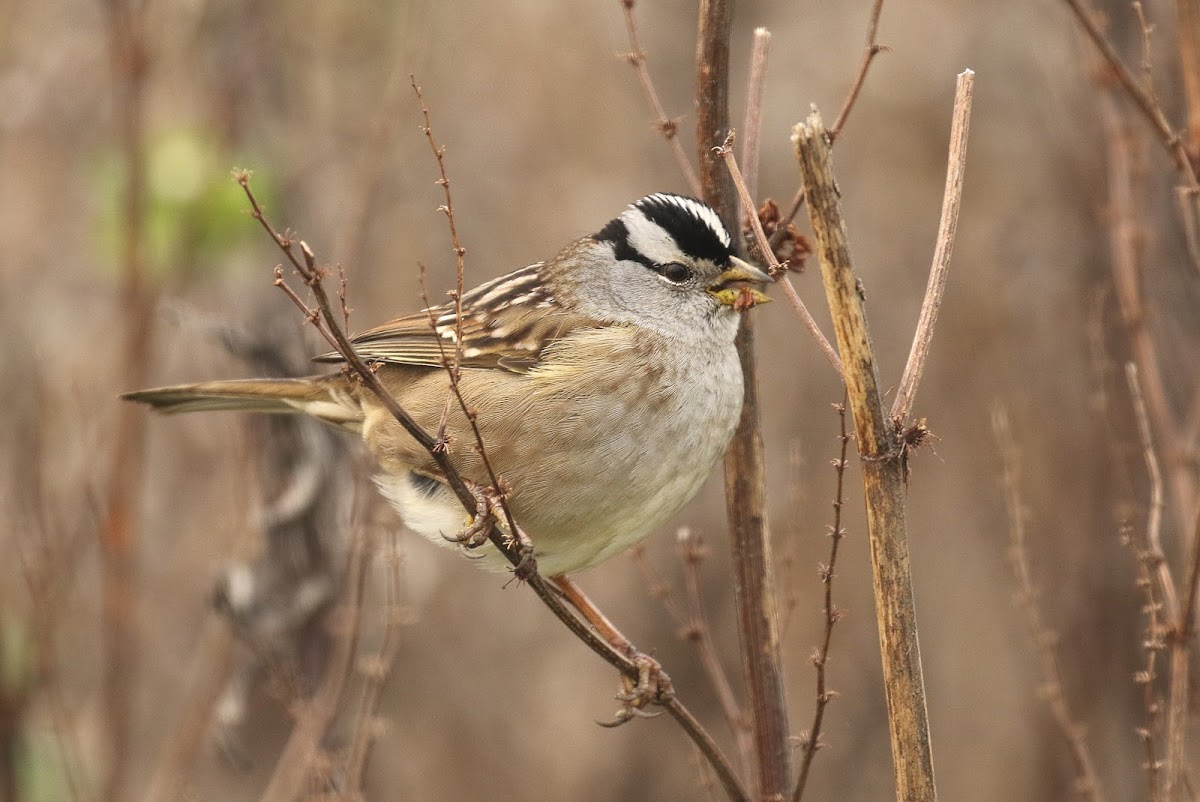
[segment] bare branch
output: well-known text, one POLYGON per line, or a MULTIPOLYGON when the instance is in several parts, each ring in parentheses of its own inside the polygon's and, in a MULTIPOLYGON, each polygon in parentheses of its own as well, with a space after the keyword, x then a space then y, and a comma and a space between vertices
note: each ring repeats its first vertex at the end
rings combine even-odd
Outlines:
POLYGON ((958 76, 953 110, 948 162, 942 209, 935 249, 924 300, 909 357, 904 370, 891 411, 892 418, 902 422, 908 418, 929 352, 946 285, 956 231, 963 188, 974 81, 974 71, 966 70, 958 76))
POLYGON ((688 605, 689 620, 685 624, 685 637, 696 645, 705 672, 716 693, 723 713, 734 737, 743 770, 749 777, 754 767, 754 746, 747 717, 737 700, 731 683, 718 654, 702 601, 700 574, 700 567, 709 552, 699 537, 685 527, 677 531, 678 549, 683 566, 688 605))

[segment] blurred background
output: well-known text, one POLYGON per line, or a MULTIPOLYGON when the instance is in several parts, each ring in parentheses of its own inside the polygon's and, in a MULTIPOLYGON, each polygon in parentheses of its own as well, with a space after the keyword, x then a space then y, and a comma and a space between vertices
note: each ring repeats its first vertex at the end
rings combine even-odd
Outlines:
MULTIPOLYGON (((355 331, 422 306, 418 262, 435 302, 453 282, 454 259, 409 74, 421 84, 446 156, 470 285, 549 256, 648 192, 686 190, 628 65, 618 55, 629 49, 620 2, 339 2, 304 4, 155 0, 144 11, 144 53, 128 47, 109 3, 8 0, 0 5, 0 364, 0 689, 0 797, 16 799, 259 799, 275 773, 297 709, 328 661, 349 660, 346 685, 306 787, 388 799, 694 799, 710 794, 693 747, 668 717, 607 731, 618 680, 525 590, 413 537, 375 503, 356 444, 332 432, 223 414, 161 420, 119 403, 116 394, 147 385, 305 370, 305 356, 325 349, 271 281, 280 254, 251 218, 229 170, 246 167, 273 222, 297 230, 324 261, 344 266, 355 331), (144 151, 144 205, 128 208, 130 144, 144 151), (335 599, 348 592, 364 599, 357 623, 335 613, 335 599), (350 626, 358 626, 357 657, 338 654, 350 626)), ((1007 407, 1020 454, 1031 569, 1047 624, 1058 633, 1064 686, 1110 799, 1144 798, 1144 691, 1132 679, 1147 657, 1137 560, 1120 535, 1144 536, 1150 493, 1122 369, 1131 349, 1112 283, 1112 120, 1129 148, 1147 322, 1162 368, 1165 403, 1184 437, 1158 444, 1171 477, 1162 539, 1180 582, 1185 498, 1197 417, 1200 288, 1175 211, 1171 163, 1142 120, 1099 90, 1092 51, 1064 4, 1032 0, 985 4, 929 0, 884 5, 876 63, 836 150, 836 166, 885 388, 897 383, 920 307, 940 210, 955 75, 968 66, 978 72, 964 200, 946 303, 915 409, 937 437, 912 459, 909 526, 937 775, 944 799, 1068 799, 1075 778, 1068 749, 1043 697, 1039 656, 1014 597, 1001 461, 990 427, 993 404, 1007 407)), ((827 560, 841 386, 783 299, 756 312, 772 520, 793 733, 809 727, 814 701, 812 654, 824 627, 818 564, 827 560)), ((735 10, 733 119, 740 122, 752 28, 772 31, 759 191, 787 206, 799 183, 788 135, 814 102, 831 122, 859 66, 871 3, 740 2, 735 10)), ((892 777, 859 477, 853 458, 834 600, 846 613, 835 631, 828 678, 834 691, 807 799, 887 800, 892 777)), ((693 647, 629 555, 580 575, 580 583, 637 644, 662 660, 679 692, 728 751, 734 743, 693 647)), ((645 0, 635 8, 651 74, 692 155, 696 4, 645 0)), ((720 655, 742 694, 720 476, 678 519, 710 547, 702 572, 702 599, 720 655)), ((1169 119, 1183 121, 1173 3, 1150 0, 1154 76, 1169 119)), ((673 526, 647 542, 644 558, 682 606, 684 576, 673 526)), ((1141 62, 1140 28, 1127 3, 1110 3, 1111 33, 1132 66, 1141 62)), ((793 280, 829 332, 816 266, 793 280)))

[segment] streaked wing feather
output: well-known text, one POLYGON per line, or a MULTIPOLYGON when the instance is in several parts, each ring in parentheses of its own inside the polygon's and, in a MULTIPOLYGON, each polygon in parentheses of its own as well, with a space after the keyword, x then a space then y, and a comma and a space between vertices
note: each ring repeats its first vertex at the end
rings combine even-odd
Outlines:
MULTIPOLYGON (((461 365, 466 368, 502 369, 515 373, 524 373, 538 366, 544 347, 570 329, 597 325, 596 321, 572 315, 558 308, 537 274, 539 263, 500 277, 464 294, 461 326, 462 338, 461 365)), ((454 359, 456 332, 454 304, 444 304, 402 317, 357 335, 350 340, 364 360, 392 364, 439 367, 454 359)), ((316 362, 341 362, 341 356, 334 351, 315 357, 316 362)))

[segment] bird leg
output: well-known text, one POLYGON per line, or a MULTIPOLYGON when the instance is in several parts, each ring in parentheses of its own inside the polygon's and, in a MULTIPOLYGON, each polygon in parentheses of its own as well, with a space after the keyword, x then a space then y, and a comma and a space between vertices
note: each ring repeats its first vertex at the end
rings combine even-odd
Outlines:
POLYGON ((645 708, 648 704, 662 702, 673 696, 674 692, 670 678, 655 659, 639 651, 586 595, 581 588, 566 576, 551 577, 551 581, 563 596, 597 631, 614 649, 631 659, 639 671, 636 680, 622 675, 622 689, 615 697, 624 704, 611 722, 599 722, 602 726, 611 727, 619 726, 636 717, 652 717, 659 714, 647 713, 645 708))

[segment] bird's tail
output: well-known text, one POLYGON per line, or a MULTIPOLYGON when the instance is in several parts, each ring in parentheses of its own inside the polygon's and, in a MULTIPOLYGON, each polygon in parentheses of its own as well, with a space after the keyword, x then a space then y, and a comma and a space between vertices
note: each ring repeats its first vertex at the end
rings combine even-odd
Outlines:
POLYGON ((233 410, 273 413, 303 413, 340 427, 357 429, 363 420, 362 407, 347 389, 343 377, 335 376, 294 379, 254 379, 207 382, 143 390, 122 394, 123 399, 144 403, 161 412, 170 414, 183 412, 233 410))

